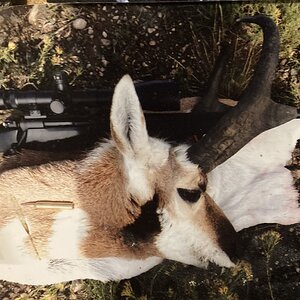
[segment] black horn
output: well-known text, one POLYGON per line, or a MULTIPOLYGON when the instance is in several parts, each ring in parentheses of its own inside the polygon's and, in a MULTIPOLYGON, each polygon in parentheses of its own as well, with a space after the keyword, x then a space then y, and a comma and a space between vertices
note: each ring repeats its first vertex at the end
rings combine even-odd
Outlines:
POLYGON ((217 58, 207 84, 204 95, 198 103, 194 107, 192 111, 193 113, 214 112, 222 112, 226 111, 229 107, 218 101, 218 92, 221 81, 223 77, 225 66, 229 59, 231 52, 231 48, 229 42, 221 42, 221 49, 219 54, 217 58))
POLYGON ((238 22, 256 23, 263 29, 263 44, 261 54, 253 75, 247 87, 241 96, 238 104, 227 112, 220 120, 200 141, 193 145, 188 150, 188 155, 189 159, 200 166, 204 172, 209 172, 217 166, 229 158, 255 137, 264 131, 282 124, 297 117, 297 109, 286 105, 279 104, 271 100, 271 88, 275 73, 278 61, 280 42, 278 29, 275 23, 268 17, 264 15, 242 17, 238 22))

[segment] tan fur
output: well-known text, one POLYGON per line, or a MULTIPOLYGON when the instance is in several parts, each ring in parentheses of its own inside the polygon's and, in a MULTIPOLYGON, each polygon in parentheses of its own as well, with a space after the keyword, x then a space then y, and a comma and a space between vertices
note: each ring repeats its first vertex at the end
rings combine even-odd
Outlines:
MULTIPOLYGON (((91 225, 89 233, 82 246, 83 253, 88 257, 119 256, 129 256, 128 247, 123 244, 118 235, 118 230, 133 222, 136 217, 140 214, 140 208, 130 197, 126 192, 126 180, 123 176, 124 172, 122 164, 122 157, 115 147, 103 155, 101 161, 88 170, 79 173, 80 179, 77 191, 79 198, 79 207, 88 213, 91 225), (111 181, 113 179, 113 186, 111 181)), ((138 257, 144 257, 143 253, 141 250, 138 257)))
POLYGON ((30 166, 33 167, 33 166, 37 167, 37 166, 51 162, 57 161, 68 160, 78 160, 84 156, 81 151, 65 152, 43 152, 35 150, 24 149, 16 155, 9 156, 4 158, 0 156, 0 173, 13 169, 30 166))
POLYGON ((201 225, 211 238, 217 243, 218 236, 215 230, 216 228, 216 223, 218 218, 222 219, 226 218, 220 209, 213 201, 210 196, 206 193, 205 192, 202 196, 200 204, 199 211, 197 214, 197 218, 194 220, 200 225, 201 225), (211 213, 207 213, 207 209, 209 206, 210 212, 211 213))
POLYGON ((234 253, 235 251, 234 247, 236 241, 234 241, 235 237, 234 234, 235 230, 228 219, 223 212, 219 207, 207 193, 204 193, 203 198, 204 196, 204 202, 203 200, 204 205, 205 219, 208 225, 206 230, 212 239, 217 243, 215 244, 221 246, 221 248, 230 253, 234 253))
POLYGON ((27 245, 30 252, 35 256, 35 250, 32 244, 32 239, 40 257, 47 257, 47 244, 52 232, 51 225, 58 211, 57 209, 39 209, 20 205, 25 202, 42 200, 63 201, 73 201, 75 208, 81 208, 88 214, 90 223, 89 233, 81 247, 83 255, 90 258, 110 256, 116 256, 131 257, 135 255, 139 258, 157 254, 157 250, 153 247, 146 246, 137 250, 129 249, 120 238, 118 230, 131 223, 140 213, 140 208, 125 191, 126 181, 124 174, 122 157, 115 147, 104 153, 101 160, 97 162, 89 169, 80 168, 81 162, 76 163, 68 161, 44 165, 34 168, 22 168, 4 172, 0 177, 2 191, 1 195, 0 226, 4 226, 10 219, 25 217, 26 222, 29 226, 31 241, 28 237, 27 245), (10 186, 14 186, 13 192, 10 186))
MULTIPOLYGON (((8 171, 0 174, 1 188, 1 193, 0 200, 1 204, 0 217, 0 224, 2 228, 9 221, 17 217, 21 220, 23 217, 29 228, 30 234, 41 257, 47 255, 47 242, 52 233, 51 224, 57 210, 53 209, 42 210, 20 205, 25 202, 44 200, 63 201, 61 200, 70 201, 76 200, 74 173, 75 165, 71 162, 66 161, 61 163, 55 163, 43 165, 35 168, 21 168, 8 171)), ((32 243, 28 237, 27 245, 31 252, 34 251, 32 243)))

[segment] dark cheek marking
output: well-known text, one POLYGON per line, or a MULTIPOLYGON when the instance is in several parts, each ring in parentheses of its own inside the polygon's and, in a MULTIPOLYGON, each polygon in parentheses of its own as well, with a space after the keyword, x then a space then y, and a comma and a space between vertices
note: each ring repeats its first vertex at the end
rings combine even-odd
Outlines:
POLYGON ((123 240, 127 245, 132 246, 138 246, 142 243, 152 242, 151 241, 155 235, 161 232, 161 229, 159 219, 157 212, 158 205, 159 199, 157 194, 155 194, 152 200, 148 201, 146 204, 141 207, 141 214, 136 218, 134 222, 126 226, 122 229, 120 233, 123 240))
POLYGON ((228 219, 220 212, 218 212, 219 208, 216 206, 215 208, 209 201, 205 201, 206 205, 206 211, 209 218, 211 224, 214 228, 217 236, 217 241, 223 251, 232 259, 236 257, 237 234, 234 228, 228 219))

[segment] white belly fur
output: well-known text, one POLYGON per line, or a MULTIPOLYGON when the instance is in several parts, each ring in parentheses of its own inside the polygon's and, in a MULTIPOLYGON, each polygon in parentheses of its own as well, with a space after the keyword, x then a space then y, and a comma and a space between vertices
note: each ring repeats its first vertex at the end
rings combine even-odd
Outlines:
MULTIPOLYGON (((48 257, 52 259, 78 259, 82 258, 79 248, 80 246, 80 242, 86 237, 88 226, 88 219, 86 213, 80 209, 75 209, 71 210, 64 210, 57 213, 53 223, 48 226, 52 226, 53 234, 49 239, 47 248, 48 250, 48 257)), ((25 263, 37 257, 37 255, 32 255, 28 248, 28 234, 22 224, 20 219, 17 218, 12 220, 1 229, 0 230, 0 263, 2 262, 15 264, 16 263, 25 263)), ((31 225, 29 221, 27 221, 28 228, 31 229, 31 225)))
POLYGON ((28 235, 18 218, 11 221, 4 227, 0 231, 0 279, 25 284, 41 285, 86 278, 100 280, 104 282, 111 280, 119 280, 132 277, 145 272, 162 261, 162 259, 157 257, 151 257, 139 260, 110 257, 95 259, 87 259, 81 256, 79 249, 80 242, 86 235, 88 225, 88 221, 85 212, 79 209, 61 211, 57 214, 53 226, 53 234, 48 243, 50 259, 44 259, 40 260, 37 255, 30 255, 28 249, 28 244, 24 242, 28 239, 28 235))
POLYGON ((17 282, 22 284, 41 285, 51 284, 59 282, 63 282, 78 279, 93 279, 105 282, 112 280, 119 280, 136 276, 148 270, 158 264, 161 263, 162 259, 158 257, 151 257, 141 260, 133 260, 110 257, 99 259, 71 259, 69 260, 65 259, 49 261, 37 260, 32 261, 30 264, 0 264, 0 273, 1 279, 13 282, 17 282))

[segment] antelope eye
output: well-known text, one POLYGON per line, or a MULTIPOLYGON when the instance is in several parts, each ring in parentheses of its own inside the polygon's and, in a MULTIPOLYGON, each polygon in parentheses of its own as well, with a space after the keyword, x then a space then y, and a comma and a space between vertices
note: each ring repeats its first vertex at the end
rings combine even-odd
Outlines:
POLYGON ((201 191, 200 189, 190 190, 188 189, 178 188, 177 191, 180 197, 185 201, 189 202, 194 203, 198 201, 201 195, 201 191))

